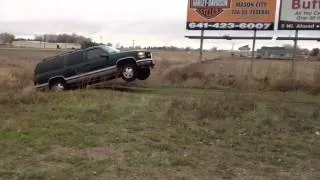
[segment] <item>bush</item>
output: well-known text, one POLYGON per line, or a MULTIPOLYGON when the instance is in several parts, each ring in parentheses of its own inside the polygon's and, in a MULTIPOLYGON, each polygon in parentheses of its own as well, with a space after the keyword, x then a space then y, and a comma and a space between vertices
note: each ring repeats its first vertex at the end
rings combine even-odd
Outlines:
POLYGON ((318 56, 320 52, 320 49, 318 48, 314 48, 311 50, 309 55, 313 57, 318 56))
POLYGON ((5 44, 6 43, 10 43, 10 44, 14 41, 15 37, 13 34, 6 33, 2 33, 1 35, 0 33, 0 40, 3 40, 5 44))

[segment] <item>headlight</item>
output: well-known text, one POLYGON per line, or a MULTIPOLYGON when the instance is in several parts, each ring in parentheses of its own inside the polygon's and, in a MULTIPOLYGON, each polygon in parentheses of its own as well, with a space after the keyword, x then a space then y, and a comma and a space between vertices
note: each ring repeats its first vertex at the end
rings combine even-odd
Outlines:
POLYGON ((140 59, 145 58, 145 53, 144 52, 140 52, 139 51, 138 56, 140 59))

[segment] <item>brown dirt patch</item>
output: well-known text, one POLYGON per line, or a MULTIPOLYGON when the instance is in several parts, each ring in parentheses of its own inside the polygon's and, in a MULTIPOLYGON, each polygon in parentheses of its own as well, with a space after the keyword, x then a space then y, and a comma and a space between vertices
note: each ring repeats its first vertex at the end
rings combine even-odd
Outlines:
POLYGON ((71 148, 58 146, 53 146, 50 151, 45 154, 44 156, 49 157, 47 156, 62 157, 84 157, 86 156, 85 151, 84 151, 80 149, 71 148))
POLYGON ((107 158, 107 157, 111 155, 110 151, 109 151, 105 148, 98 147, 96 148, 92 148, 84 150, 86 151, 86 153, 87 157, 91 160, 103 160, 107 158))

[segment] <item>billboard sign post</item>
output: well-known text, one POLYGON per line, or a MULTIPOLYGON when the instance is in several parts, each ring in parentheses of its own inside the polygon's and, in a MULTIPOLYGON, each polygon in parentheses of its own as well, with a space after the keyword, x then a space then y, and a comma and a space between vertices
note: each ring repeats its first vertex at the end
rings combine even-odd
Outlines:
POLYGON ((203 40, 204 34, 204 30, 201 30, 201 35, 200 46, 200 50, 199 61, 202 61, 203 57, 203 44, 204 38, 203 40))

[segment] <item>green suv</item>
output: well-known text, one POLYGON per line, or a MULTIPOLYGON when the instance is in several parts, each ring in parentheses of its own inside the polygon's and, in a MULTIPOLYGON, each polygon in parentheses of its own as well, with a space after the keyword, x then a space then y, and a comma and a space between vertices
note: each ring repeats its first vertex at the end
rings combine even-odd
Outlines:
POLYGON ((82 49, 69 52, 52 57, 46 58, 36 65, 34 72, 34 84, 37 89, 47 89, 57 91, 62 91, 68 89, 77 87, 77 88, 117 78, 121 78, 126 81, 129 82, 133 81, 137 79, 142 80, 146 80, 150 75, 150 71, 154 68, 155 64, 152 58, 152 53, 148 51, 128 51, 122 52, 109 46, 103 45, 86 48, 88 49, 82 49))

